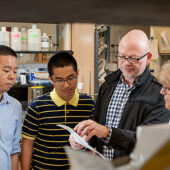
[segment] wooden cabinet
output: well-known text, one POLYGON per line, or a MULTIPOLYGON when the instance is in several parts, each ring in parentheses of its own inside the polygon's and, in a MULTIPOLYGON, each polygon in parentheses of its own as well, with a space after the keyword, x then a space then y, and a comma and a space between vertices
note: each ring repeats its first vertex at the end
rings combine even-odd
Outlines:
POLYGON ((73 55, 76 59, 78 64, 79 72, 80 70, 79 77, 79 82, 82 82, 83 84, 83 89, 78 91, 92 95, 94 94, 94 61, 95 63, 94 57, 95 59, 94 50, 94 41, 95 25, 93 24, 80 24, 74 23, 76 24, 72 24, 72 47, 73 55))

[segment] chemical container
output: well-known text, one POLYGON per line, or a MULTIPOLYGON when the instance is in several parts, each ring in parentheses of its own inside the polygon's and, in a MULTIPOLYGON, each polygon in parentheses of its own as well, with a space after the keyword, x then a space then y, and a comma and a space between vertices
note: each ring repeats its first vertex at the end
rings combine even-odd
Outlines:
POLYGON ((1 27, 0 36, 0 45, 4 45, 9 46, 9 32, 6 31, 6 27, 1 27))
POLYGON ((49 49, 49 37, 45 34, 47 33, 43 33, 43 35, 41 41, 41 47, 42 51, 48 51, 49 49))
POLYGON ((27 51, 28 49, 28 44, 27 33, 26 28, 21 28, 21 47, 22 51, 27 51))
POLYGON ((15 51, 20 51, 21 49, 21 32, 18 31, 18 27, 13 27, 11 34, 11 48, 15 51))
POLYGON ((41 30, 39 29, 37 29, 37 25, 36 24, 32 24, 32 29, 28 29, 28 50, 31 51, 40 51, 41 49, 41 30))
POLYGON ((49 36, 49 51, 53 51, 54 49, 54 43, 52 37, 53 36, 49 36))

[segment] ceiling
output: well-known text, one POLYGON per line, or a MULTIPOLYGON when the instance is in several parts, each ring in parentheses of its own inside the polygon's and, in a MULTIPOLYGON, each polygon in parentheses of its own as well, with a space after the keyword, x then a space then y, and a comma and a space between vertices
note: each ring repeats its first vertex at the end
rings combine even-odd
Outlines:
POLYGON ((28 22, 51 23, 72 22, 76 22, 104 24, 131 25, 161 25, 170 26, 170 0, 116 0, 118 1, 112 0, 11 0, 13 1, 6 0, 2 0, 0 7, 0 22, 28 22))

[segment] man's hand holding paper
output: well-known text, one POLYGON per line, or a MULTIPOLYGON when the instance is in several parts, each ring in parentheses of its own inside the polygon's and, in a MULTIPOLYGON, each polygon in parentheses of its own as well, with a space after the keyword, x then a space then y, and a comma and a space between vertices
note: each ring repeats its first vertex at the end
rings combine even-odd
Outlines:
POLYGON ((58 126, 65 129, 71 133, 72 137, 71 136, 71 141, 74 142, 73 146, 74 148, 75 146, 75 149, 79 149, 80 148, 76 148, 78 146, 77 144, 80 144, 80 147, 83 147, 81 146, 85 147, 90 150, 98 154, 104 159, 106 159, 102 154, 97 151, 87 143, 85 139, 83 139, 87 136, 84 136, 84 138, 80 136, 73 130, 69 127, 65 125, 57 124, 57 126, 58 126), (78 143, 75 143, 76 142, 78 143))
POLYGON ((81 122, 77 125, 76 125, 74 129, 77 133, 78 134, 81 136, 87 135, 85 136, 87 136, 86 141, 88 141, 91 137, 96 136, 99 138, 107 137, 107 136, 109 132, 108 128, 105 126, 99 124, 92 120, 86 120, 81 122))

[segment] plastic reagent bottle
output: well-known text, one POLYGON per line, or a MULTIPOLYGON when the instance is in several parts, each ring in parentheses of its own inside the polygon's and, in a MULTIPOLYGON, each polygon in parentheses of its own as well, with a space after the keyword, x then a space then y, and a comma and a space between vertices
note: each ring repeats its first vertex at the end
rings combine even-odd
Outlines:
POLYGON ((10 32, 6 31, 6 27, 1 27, 2 30, 0 32, 0 45, 4 45, 9 46, 9 33, 10 32))
POLYGON ((28 42, 27 35, 26 28, 21 28, 21 47, 22 51, 27 51, 28 47, 28 42))
POLYGON ((39 29, 37 29, 37 25, 36 24, 32 24, 32 29, 28 29, 28 50, 31 51, 40 51, 41 49, 41 30, 39 29))
POLYGON ((47 33, 43 33, 42 39, 41 42, 41 47, 43 51, 48 51, 49 49, 49 37, 45 34, 47 33))
POLYGON ((16 51, 20 51, 21 49, 21 32, 18 31, 18 27, 13 27, 11 34, 11 48, 16 51))

